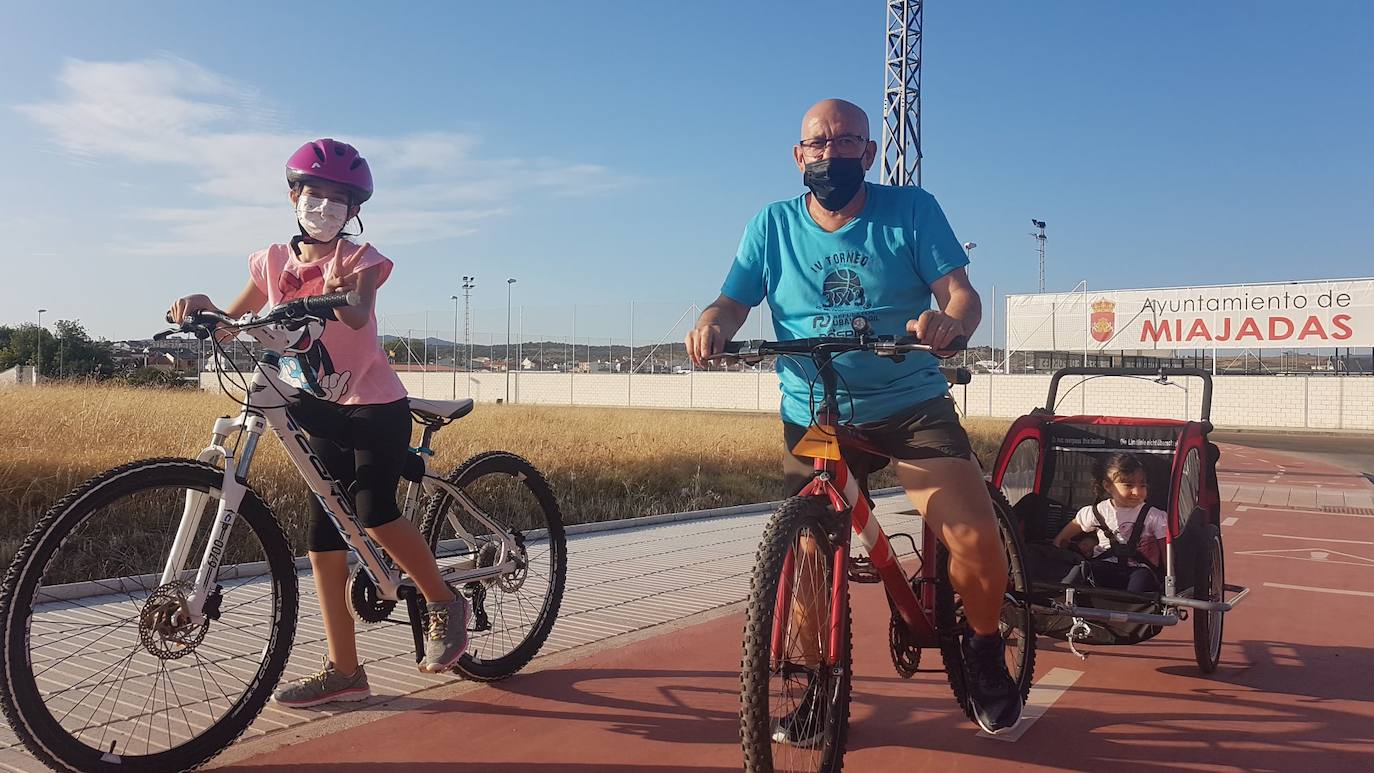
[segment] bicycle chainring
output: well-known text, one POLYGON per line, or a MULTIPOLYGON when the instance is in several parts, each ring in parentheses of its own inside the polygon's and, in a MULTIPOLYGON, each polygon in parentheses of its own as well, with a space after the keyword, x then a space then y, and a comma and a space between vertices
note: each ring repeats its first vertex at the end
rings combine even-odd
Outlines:
POLYGON ((368 623, 376 623, 388 620, 396 605, 397 601, 380 598, 377 588, 363 565, 359 563, 350 574, 348 585, 348 594, 351 612, 358 621, 368 623))
POLYGON ((911 678, 919 669, 922 648, 910 643, 905 623, 895 614, 890 617, 889 632, 889 644, 892 661, 897 674, 903 678, 911 678))

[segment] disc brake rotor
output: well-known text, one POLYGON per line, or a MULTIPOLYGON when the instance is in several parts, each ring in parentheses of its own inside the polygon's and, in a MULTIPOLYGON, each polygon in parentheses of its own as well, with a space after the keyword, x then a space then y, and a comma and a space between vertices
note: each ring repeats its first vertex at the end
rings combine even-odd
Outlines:
MULTIPOLYGON (((209 615, 205 616, 200 624, 192 623, 186 596, 193 587, 189 581, 179 580, 159 586, 151 593, 139 615, 139 641, 148 652, 162 660, 180 659, 191 653, 205 638, 211 619, 209 615)), ((212 600, 207 599, 207 608, 212 600)), ((219 604, 216 598, 215 607, 219 604)))

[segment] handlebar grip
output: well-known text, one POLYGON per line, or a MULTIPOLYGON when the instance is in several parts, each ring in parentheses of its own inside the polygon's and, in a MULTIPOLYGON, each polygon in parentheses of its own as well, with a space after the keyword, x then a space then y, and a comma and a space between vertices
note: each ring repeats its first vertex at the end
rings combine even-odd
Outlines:
POLYGON ((362 299, 357 291, 346 291, 300 299, 301 309, 309 313, 321 313, 337 308, 358 305, 362 299))
POLYGON ((279 306, 273 313, 276 318, 297 318, 309 315, 322 315, 336 308, 360 304, 360 296, 355 290, 295 299, 279 306))

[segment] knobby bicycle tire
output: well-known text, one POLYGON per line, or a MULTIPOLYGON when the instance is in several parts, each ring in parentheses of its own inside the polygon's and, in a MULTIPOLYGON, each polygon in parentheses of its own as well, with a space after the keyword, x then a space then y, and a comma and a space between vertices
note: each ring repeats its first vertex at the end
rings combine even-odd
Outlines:
MULTIPOLYGON (((30 656, 30 623, 35 611, 35 595, 55 552, 89 519, 102 512, 102 508, 125 497, 162 488, 209 492, 221 489, 223 471, 207 463, 189 459, 159 458, 134 462, 103 472, 77 487, 44 514, 17 552, 0 587, 0 621, 3 625, 4 667, 0 671, 0 706, 12 730, 34 756, 55 769, 78 771, 154 771, 187 770, 197 767, 228 747, 257 717, 280 678, 289 654, 297 624, 298 592, 292 553, 280 523, 253 490, 246 490, 234 528, 249 527, 261 545, 271 586, 272 622, 259 665, 244 684, 243 693, 217 721, 184 742, 153 754, 120 756, 119 749, 96 749, 73 736, 52 714, 39 691, 30 656)), ((212 620, 195 646, 200 646, 216 626, 212 620)), ((137 644, 128 658, 141 654, 137 644)), ((150 737, 155 720, 148 718, 150 737)), ((208 532, 209 524, 202 521, 202 531, 208 532)), ((173 678, 168 671, 166 691, 173 678)), ((172 704, 165 704, 170 716, 172 704)))
MULTIPOLYGON (((503 526, 523 532, 543 531, 543 535, 536 538, 547 542, 549 564, 546 588, 532 624, 521 640, 499 657, 481 657, 472 650, 481 647, 481 631, 470 639, 469 649, 455 665, 455 670, 469 679, 486 682, 503 680, 520 671, 535 657, 547 639, 556 620, 566 584, 567 562, 565 529, 553 490, 542 474, 527 460, 507 452, 493 451, 475 455, 443 479, 476 499, 482 478, 493 475, 517 481, 532 497, 537 514, 526 512, 529 523, 503 526)), ((433 496, 420 529, 430 547, 437 555, 444 527, 447 522, 446 509, 455 502, 441 491, 433 496)), ((480 591, 483 597, 493 599, 499 613, 503 591, 499 580, 495 583, 472 583, 468 585, 486 585, 480 591)), ((488 516, 500 523, 502 519, 487 511, 488 516)))
MULTIPOLYGON (((773 741, 775 722, 771 714, 771 680, 774 676, 771 653, 773 620, 784 562, 801 535, 809 533, 823 553, 826 582, 821 585, 828 594, 834 581, 829 558, 837 547, 829 536, 849 527, 846 518, 822 506, 814 497, 794 497, 785 501, 774 514, 764 532, 753 569, 744 632, 744 648, 741 667, 741 737, 746 771, 770 773, 775 770, 774 746, 791 749, 773 741)), ((847 734, 852 682, 852 620, 847 593, 843 603, 847 635, 840 653, 832 666, 832 677, 839 677, 824 690, 829 697, 820 751, 814 769, 833 773, 842 770, 847 734)))

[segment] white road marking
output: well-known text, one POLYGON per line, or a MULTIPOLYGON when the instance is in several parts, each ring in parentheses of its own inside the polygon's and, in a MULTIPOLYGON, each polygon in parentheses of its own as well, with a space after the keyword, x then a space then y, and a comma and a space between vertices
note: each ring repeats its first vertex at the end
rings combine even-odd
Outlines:
POLYGON ((1233 516, 1234 517, 1229 517, 1223 520, 1220 524, 1224 527, 1229 527, 1233 525, 1238 522, 1238 518, 1233 516))
POLYGON ((1024 735, 1037 720, 1045 714, 1084 673, 1077 670, 1055 667, 1045 674, 1033 685, 1022 711, 1020 722, 1011 730, 995 735, 980 731, 977 735, 981 738, 1005 742, 1014 742, 1024 735))
POLYGON ((1362 556, 1334 551, 1312 551, 1305 548, 1295 550, 1273 550, 1239 551, 1234 555, 1280 558, 1293 560, 1316 561, 1370 567, 1374 567, 1374 559, 1362 556))
POLYGON ((1247 504, 1235 506, 1237 511, 1261 510, 1279 513, 1305 515, 1350 517, 1371 519, 1374 515, 1351 513, 1320 512, 1309 509, 1291 509, 1276 505, 1261 505, 1247 504))
POLYGON ((1337 543, 1350 544, 1374 545, 1374 541, 1350 540, 1327 538, 1321 538, 1306 536, 1270 534, 1266 533, 1261 536, 1284 539, 1296 539, 1337 543))
POLYGON ((1343 595, 1352 595, 1366 597, 1374 597, 1374 592, 1316 587, 1264 582, 1263 586, 1273 588, 1297 590, 1343 595))

